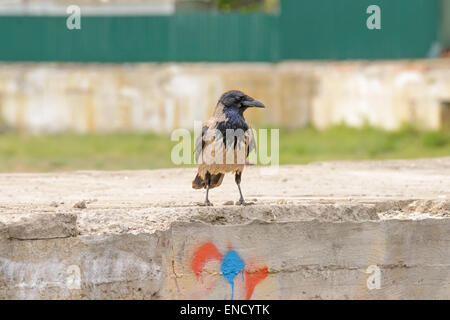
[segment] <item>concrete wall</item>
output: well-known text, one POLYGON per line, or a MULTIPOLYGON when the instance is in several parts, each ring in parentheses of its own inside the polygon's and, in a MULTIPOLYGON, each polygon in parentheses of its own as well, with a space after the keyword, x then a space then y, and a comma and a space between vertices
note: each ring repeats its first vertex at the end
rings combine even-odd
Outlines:
POLYGON ((301 166, 281 166, 275 175, 265 175, 257 165, 246 168, 243 181, 244 196, 256 204, 248 206, 231 205, 239 196, 232 176, 225 177, 223 185, 209 194, 214 207, 198 206, 204 199, 204 192, 191 189, 191 181, 196 169, 176 169, 141 171, 84 171, 57 173, 0 174, 0 299, 227 299, 274 299, 450 299, 450 157, 435 159, 317 163, 301 166), (85 206, 76 205, 83 199, 85 206))
POLYGON ((0 123, 2 127, 35 133, 78 132, 104 132, 121 130, 167 132, 180 127, 192 129, 195 120, 204 120, 209 117, 220 95, 228 89, 241 89, 263 101, 268 106, 264 112, 248 111, 248 118, 254 126, 268 125, 291 127, 302 127, 309 124, 322 128, 341 123, 359 127, 365 123, 381 128, 394 129, 404 124, 410 124, 419 128, 436 129, 449 126, 448 112, 450 97, 450 59, 424 61, 312 63, 304 62, 289 62, 277 64, 124 64, 120 65, 98 64, 0 64, 0 123))
MULTIPOLYGON (((167 231, 152 233, 76 236, 76 216, 53 215, 47 220, 45 214, 35 214, 32 231, 23 221, 0 226, 0 299, 232 299, 332 299, 450 299, 450 247, 450 219, 400 220, 359 220, 354 218, 365 209, 361 207, 336 205, 333 210, 345 213, 343 222, 324 221, 320 218, 281 222, 272 222, 255 219, 236 225, 219 223, 220 212, 205 215, 210 221, 175 223, 167 231)), ((276 209, 278 217, 300 213, 304 208, 292 206, 276 209)), ((262 215, 274 209, 262 208, 262 215)), ((318 210, 323 212, 324 206, 318 210)))

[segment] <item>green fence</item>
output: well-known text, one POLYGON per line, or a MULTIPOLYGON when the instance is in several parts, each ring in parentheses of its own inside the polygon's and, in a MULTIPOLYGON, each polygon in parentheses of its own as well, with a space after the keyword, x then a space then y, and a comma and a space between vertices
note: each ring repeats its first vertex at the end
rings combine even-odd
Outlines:
POLYGON ((309 1, 288 0, 283 2, 283 12, 281 21, 282 51, 284 59, 351 59, 416 58, 427 57, 438 44, 440 23, 441 1, 433 0, 331 0, 309 1), (381 30, 369 30, 366 26, 366 21, 369 16, 365 10, 372 4, 378 5, 381 10, 381 30))
POLYGON ((443 0, 442 8, 442 17, 443 21, 441 31, 442 29, 442 36, 441 34, 442 43, 444 48, 450 48, 450 1, 446 0, 443 0))
POLYGON ((188 62, 207 61, 229 62, 234 61, 266 61, 273 62, 289 59, 372 59, 395 58, 419 58, 428 56, 439 37, 441 0, 283 0, 280 15, 252 14, 231 14, 209 13, 177 14, 166 16, 82 17, 80 30, 67 30, 65 17, 27 16, 0 16, 0 61, 60 61, 99 62, 184 61, 188 62), (366 25, 366 8, 373 3, 381 6, 381 30, 367 30, 366 25))
POLYGON ((175 61, 276 61, 279 57, 278 26, 277 17, 261 15, 228 15, 187 14, 174 16, 100 17, 82 17, 81 30, 67 30, 65 17, 0 17, 0 60, 13 61, 98 61, 104 62, 175 61))

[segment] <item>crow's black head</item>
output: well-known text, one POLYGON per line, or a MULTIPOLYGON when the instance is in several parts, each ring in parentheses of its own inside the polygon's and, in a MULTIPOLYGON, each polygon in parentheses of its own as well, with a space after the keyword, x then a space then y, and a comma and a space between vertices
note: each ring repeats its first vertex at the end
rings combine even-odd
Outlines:
POLYGON ((249 96, 238 90, 230 90, 232 91, 225 92, 220 99, 218 103, 222 103, 225 108, 229 108, 238 109, 242 114, 248 107, 252 107, 265 108, 264 104, 257 100, 256 100, 249 96))

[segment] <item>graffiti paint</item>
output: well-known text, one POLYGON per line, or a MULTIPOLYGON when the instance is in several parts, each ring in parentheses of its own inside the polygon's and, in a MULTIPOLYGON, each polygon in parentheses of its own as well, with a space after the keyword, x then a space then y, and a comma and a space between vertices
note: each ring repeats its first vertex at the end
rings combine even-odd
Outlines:
POLYGON ((234 279, 239 273, 244 272, 245 264, 236 251, 232 250, 227 252, 222 262, 221 269, 222 274, 230 284, 232 288, 232 292, 231 301, 234 297, 234 279))
POLYGON ((219 252, 214 244, 209 242, 203 245, 196 250, 192 262, 192 270, 197 274, 197 279, 208 261, 215 260, 222 261, 222 254, 219 252))
POLYGON ((228 243, 228 250, 225 255, 221 254, 213 243, 207 242, 198 248, 194 253, 192 261, 192 269, 197 276, 197 280, 208 262, 215 260, 221 262, 220 269, 222 275, 231 286, 231 298, 233 301, 235 294, 235 281, 241 281, 244 283, 245 293, 245 297, 247 300, 251 298, 256 286, 268 276, 268 268, 267 266, 254 263, 246 264, 237 251, 232 249, 231 243, 228 243), (240 274, 242 274, 242 280, 235 278, 240 274))
POLYGON ((257 284, 266 278, 268 274, 268 270, 267 266, 264 266, 260 269, 255 270, 251 268, 245 268, 245 276, 246 298, 248 301, 251 297, 257 284))

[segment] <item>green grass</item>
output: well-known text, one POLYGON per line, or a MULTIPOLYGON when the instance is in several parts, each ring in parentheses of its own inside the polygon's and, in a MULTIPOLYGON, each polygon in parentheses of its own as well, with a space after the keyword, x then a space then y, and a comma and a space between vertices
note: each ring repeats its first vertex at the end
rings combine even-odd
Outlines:
MULTIPOLYGON (((0 172, 34 172, 80 170, 112 170, 149 169, 175 167, 170 158, 172 147, 178 142, 172 142, 169 137, 150 134, 119 133, 115 134, 104 134, 35 136, 19 134, 0 134, 0 172)), ((360 159, 390 159, 450 156, 450 131, 421 132, 408 128, 393 132, 389 132, 368 127, 360 129, 339 126, 322 131, 311 128, 292 130, 280 129, 280 164, 301 164, 314 161, 360 159)))
POLYGON ((286 130, 280 131, 280 164, 307 163, 313 161, 336 160, 381 159, 405 159, 450 156, 450 131, 442 131, 422 132, 407 128, 392 132, 385 131, 367 127, 360 129, 356 129, 340 126, 321 131, 311 128, 301 130, 286 130))
POLYGON ((124 133, 120 134, 55 135, 47 136, 36 136, 13 134, 0 135, 0 172, 33 172, 79 170, 111 170, 163 168, 173 166, 170 160, 170 152, 173 144, 168 137, 146 134, 133 134, 124 133))

